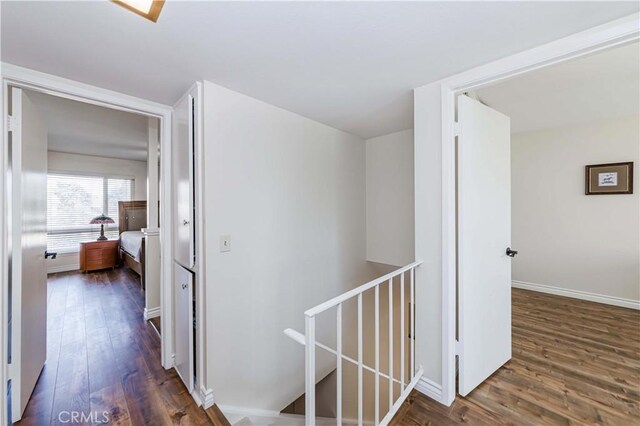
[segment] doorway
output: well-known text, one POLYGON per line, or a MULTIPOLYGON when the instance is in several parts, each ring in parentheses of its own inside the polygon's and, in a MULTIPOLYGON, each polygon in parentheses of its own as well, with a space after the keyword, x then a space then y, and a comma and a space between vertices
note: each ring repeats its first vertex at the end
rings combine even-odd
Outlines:
MULTIPOLYGON (((27 410, 27 415, 43 415, 43 406, 57 406, 61 414, 74 391, 81 395, 76 401, 88 401, 89 391, 101 390, 106 384, 98 378, 105 377, 104 370, 115 371, 109 360, 107 346, 124 331, 133 332, 139 319, 148 319, 148 311, 160 311, 159 281, 144 273, 144 269, 159 270, 159 257, 148 256, 155 242, 141 231, 149 229, 149 217, 157 217, 157 196, 147 205, 148 195, 157 194, 157 161, 149 168, 148 155, 158 151, 157 119, 61 98, 31 90, 11 87, 11 116, 19 120, 19 129, 12 129, 12 169, 15 177, 13 188, 13 240, 21 243, 14 245, 12 292, 12 364, 18 373, 12 379, 12 409, 14 422, 27 410), (43 404, 39 402, 47 394, 56 394, 56 399, 43 404), (73 390, 65 389, 72 377, 79 381, 73 390), (126 272, 118 273, 126 258, 131 260, 126 272), (125 286, 130 298, 120 297, 125 286), (96 348, 100 348, 100 362, 96 362, 96 348), (135 285, 126 287, 132 279, 135 285)), ((78 411, 89 415, 88 407, 73 406, 78 411)))
POLYGON ((429 393, 432 397, 446 405, 452 404, 456 397, 456 360, 458 348, 456 342, 456 260, 455 151, 455 100, 458 95, 541 68, 638 40, 639 36, 636 16, 620 19, 508 57, 481 66, 416 89, 414 93, 416 112, 415 134, 416 164, 416 182, 423 182, 422 190, 416 189, 416 255, 432 263, 428 273, 418 273, 417 282, 434 288, 428 295, 419 295, 416 301, 434 312, 433 317, 429 317, 435 326, 426 333, 428 342, 437 342, 432 345, 422 344, 419 358, 425 364, 429 379, 442 386, 429 393), (441 194, 441 197, 433 198, 433 194, 441 194))
MULTIPOLYGON (((57 81, 57 79, 46 76, 31 76, 19 69, 7 72, 4 68, 3 73, 6 78, 3 87, 6 101, 5 105, 9 107, 7 111, 13 114, 13 91, 20 91, 23 99, 28 99, 28 102, 33 103, 31 98, 38 97, 54 96, 67 102, 77 102, 85 105, 87 109, 108 107, 104 109, 114 110, 118 113, 125 114, 135 114, 139 116, 142 114, 149 116, 155 123, 155 137, 156 145, 155 152, 160 153, 160 157, 159 161, 166 162, 162 155, 164 147, 169 142, 165 136, 168 134, 170 115, 170 109, 160 106, 156 106, 152 104, 139 103, 133 99, 127 98, 106 92, 93 91, 84 87, 80 88, 65 81, 57 81), (12 77, 7 76, 12 75, 12 77)), ((108 176, 104 175, 99 177, 107 195, 111 192, 122 190, 130 189, 132 194, 135 193, 135 184, 127 185, 127 176, 108 176)), ((75 184, 86 184, 90 187, 93 186, 97 187, 96 178, 95 174, 96 164, 93 164, 93 170, 77 176, 73 179, 63 173, 57 173, 55 177, 58 185, 63 185, 67 182, 71 181, 75 184)), ((160 304, 170 302, 163 295, 162 285, 165 284, 171 285, 162 278, 160 271, 166 269, 165 263, 169 260, 163 254, 162 260, 155 269, 157 273, 158 282, 156 283, 159 302, 157 312, 161 311, 160 304)), ((167 351, 167 346, 171 345, 171 333, 163 333, 169 335, 162 338, 162 342, 158 349, 158 361, 162 361, 162 366, 166 366, 170 361, 170 357, 166 355, 167 351)), ((17 282, 15 273, 11 273, 9 284, 6 288, 6 295, 10 295, 15 299, 17 287, 10 285, 17 282)), ((16 213, 21 214, 23 209, 11 202, 11 192, 8 192, 5 199, 8 206, 13 206, 12 211, 14 212, 9 219, 16 219, 16 213)), ((59 253, 60 257, 56 256, 57 263, 49 266, 58 273, 70 265, 64 265, 62 253, 59 253)), ((24 398, 21 398, 20 404, 14 399, 12 417, 16 419, 16 414, 23 410, 25 405, 24 398)), ((155 223, 158 223, 158 215, 165 220, 170 216, 170 211, 167 215, 164 211, 169 209, 165 202, 159 206, 161 214, 156 213, 155 223)), ((156 194, 160 194, 165 199, 169 199, 164 194, 170 194, 168 185, 164 185, 161 180, 160 187, 156 186, 156 194)), ((13 337, 13 341, 8 348, 15 354, 19 347, 15 346, 25 339, 21 339, 14 332, 13 337)), ((107 256, 106 253, 114 250, 111 249, 101 248, 99 254, 100 261, 110 262, 112 255, 107 256)), ((6 312, 10 312, 13 320, 20 312, 16 311, 15 307, 22 305, 14 303, 9 306, 5 305, 6 312)), ((105 210, 110 209, 117 212, 117 200, 106 200, 107 196, 104 200, 106 206, 105 210)), ((10 378, 12 379, 11 388, 14 396, 16 392, 15 381, 16 364, 11 366, 10 371, 14 372, 10 378)), ((110 232, 114 232, 118 233, 118 228, 109 227, 113 225, 108 223, 102 224, 105 228, 106 238, 109 239, 110 232)), ((9 140, 5 139, 10 153, 13 141, 15 127, 11 127, 9 134, 9 140)), ((45 237, 38 240, 46 246, 48 244, 46 228, 38 230, 45 237)), ((15 256, 11 256, 8 258, 10 271, 12 265, 15 266, 20 259, 15 256)), ((8 169, 13 172, 11 176, 14 186, 16 178, 20 177, 20 173, 16 173, 16 168, 8 169)), ((40 250, 43 247, 38 247, 37 251, 42 261, 38 260, 44 266, 44 251, 40 250)), ((171 330, 171 318, 169 314, 168 318, 161 319, 167 324, 166 330, 171 330)), ((164 231, 162 226, 159 231, 157 225, 153 228, 145 226, 147 229, 156 229, 156 237, 164 231)), ((161 252, 165 252, 169 249, 165 245, 157 248, 159 258, 161 252)), ((18 358, 14 356, 10 356, 4 361, 14 363, 18 358)), ((137 281, 139 289, 141 282, 139 275, 130 273, 137 281)), ((165 241, 170 242, 171 234, 168 232, 164 232, 165 241)), ((100 225, 94 225, 90 232, 99 232, 100 225), (98 231, 94 229, 98 226, 98 231)), ((16 325, 15 321, 6 330, 11 332, 15 329, 16 325)), ((112 212, 103 215, 113 220, 113 216, 119 217, 112 212)), ((37 380, 40 370, 36 367, 32 370, 36 372, 33 375, 37 380)), ((82 161, 78 162, 74 162, 91 168, 91 165, 82 161)), ((160 168, 160 175, 168 174, 168 170, 160 168)), ((38 330, 47 330, 42 326, 43 321, 39 321, 38 330)), ((34 341, 38 341, 42 348, 44 339, 31 339, 34 341)), ((44 287, 45 280, 33 280, 41 283, 40 287, 44 287)), ((39 309, 42 319, 44 317, 46 310, 39 309)), ((94 267, 100 266, 95 264, 96 259, 91 259, 88 263, 94 263, 94 267)), ((143 185, 146 186, 147 177, 146 172, 143 181, 143 185)), ((145 116, 145 128, 150 119, 145 116)), ((68 240, 69 234, 58 240, 68 240)), ((91 249, 91 256, 95 257, 96 251, 91 249)), ((46 306, 46 289, 45 293, 44 302, 40 304, 46 306)), ((44 363, 44 359, 38 359, 37 364, 44 363)), ((44 158, 46 162, 47 157, 45 145, 44 154, 44 158)), ((8 384, 5 382, 2 387, 7 390, 8 384)), ((9 163, 5 165, 15 167, 15 163, 9 163)), ((16 239, 12 238, 14 244, 12 248, 16 249, 15 243, 16 239)), ((20 326, 28 324, 23 321, 20 321, 20 326)), ((44 165, 45 178, 47 174, 46 165, 44 165)), ((8 392, 3 392, 3 401, 8 392)), ((143 295, 142 302, 144 307, 144 293, 140 293, 143 295)), ((142 192, 146 197, 146 187, 142 192)), ((42 350, 32 352, 42 354, 42 350)), ((50 236, 49 240, 54 240, 54 236, 50 236)), ((36 268, 41 272, 45 268, 36 268)), ((53 258, 48 260, 48 262, 54 262, 53 258)), ((158 157, 156 157, 156 165, 158 165, 158 157)), ((154 206, 158 206, 158 202, 154 202, 154 206)), ((19 268, 15 267, 11 270, 15 271, 19 268)), ((10 124, 23 124, 14 122, 10 124)), ((26 190, 21 192, 29 194, 26 190)), ((145 147, 145 159, 147 153, 145 147)), ((39 197, 42 201, 45 197, 39 197)), ((43 164, 38 165, 41 169, 43 164)), ((156 183, 157 179, 158 173, 156 173, 156 183)), ((29 388, 23 386, 24 390, 29 388)), ((71 209, 72 213, 76 210, 71 209)), ((38 216, 41 220, 42 215, 38 216)), ((54 296, 50 293, 49 297, 54 296)), ((58 157, 56 161, 61 160, 58 157)), ((44 181, 46 187, 46 178, 44 181)), ((9 406, 2 404, 7 408, 9 406)), ((41 177, 44 174, 40 173, 41 177)), ((37 192, 33 191, 34 195, 37 192)), ((147 218, 145 216, 145 223, 147 218)), ((117 218, 114 222, 117 222, 117 218)))
MULTIPOLYGON (((588 372, 595 381, 589 384, 581 375, 595 351, 607 356, 602 339, 617 353, 625 353, 627 343, 636 340, 630 328, 639 308, 638 201, 629 191, 635 179, 629 169, 639 160, 640 125, 638 43, 634 42, 610 48, 524 74, 496 84, 483 86, 458 98, 458 144, 471 143, 471 147, 458 147, 458 210, 463 212, 458 221, 458 327, 460 339, 458 393, 481 399, 485 380, 490 384, 509 382, 551 394, 548 383, 560 381, 571 386, 590 386, 607 396, 620 397, 597 381, 604 377, 614 377, 619 382, 638 380, 633 374, 621 376, 604 364, 588 372), (489 138, 480 146, 487 150, 479 153, 472 142, 483 143, 482 137, 471 138, 466 120, 485 125, 490 121, 479 112, 468 114, 469 103, 476 109, 511 117, 511 130, 505 137, 512 140, 497 154, 499 133, 485 127, 482 135, 489 138), (593 197, 590 192, 598 180, 589 179, 590 162, 605 168, 623 188, 617 193, 604 184, 607 197, 593 197), (494 262, 504 259, 514 266, 513 274, 499 274, 500 266, 488 267, 467 277, 470 267, 464 256, 478 259, 493 252, 494 262), (470 308, 464 306, 464 297, 478 289, 487 290, 481 272, 490 273, 485 280, 503 282, 501 287, 476 296, 470 308), (472 362, 490 356, 493 364, 483 360, 482 367, 490 367, 478 378, 464 368, 465 361, 472 362), (465 247, 483 241, 467 231, 470 223, 477 233, 484 225, 492 236, 475 250, 465 252, 465 247), (486 189, 488 185, 506 188, 511 199, 506 207, 486 189), (496 226, 481 214, 484 208, 497 210, 510 213, 496 226), (485 187, 476 188, 473 195, 487 206, 471 204, 464 192, 470 186, 465 173, 473 175, 471 182, 485 187), (509 325, 500 342, 508 342, 508 352, 493 356, 498 345, 494 340, 505 323, 509 325), (585 318, 592 318, 602 327, 599 333, 591 334, 585 318), (535 383, 528 383, 519 368, 537 372, 535 383), (497 242, 503 229, 514 235, 494 246, 487 242, 497 242), (497 310, 509 319, 498 324, 491 321, 497 310), (474 326, 482 328, 469 336, 459 331, 474 326), (498 159, 509 173, 498 176, 498 159), (477 314, 474 324, 469 324, 464 314, 477 314), (475 151, 471 165, 463 155, 475 151), (473 339, 482 336, 476 354, 473 339), (471 387, 464 381, 469 378, 476 379, 471 387), (614 322, 620 325, 617 330, 608 329, 614 322), (481 181, 487 173, 493 179, 481 181)), ((584 404, 605 418, 608 414, 599 411, 598 400, 578 392, 584 404)), ((570 417, 576 415, 554 406, 549 415, 570 417)), ((541 409, 550 409, 549 405, 539 404, 541 409)), ((503 396, 509 397, 507 384, 503 396)), ((618 415, 630 415, 628 409, 618 415)))

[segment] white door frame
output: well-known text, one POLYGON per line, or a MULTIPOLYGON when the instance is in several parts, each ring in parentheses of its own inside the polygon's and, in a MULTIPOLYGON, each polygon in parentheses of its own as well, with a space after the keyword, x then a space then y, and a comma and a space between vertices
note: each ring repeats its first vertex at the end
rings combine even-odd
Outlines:
MULTIPOLYGON (((171 123, 172 107, 116 92, 9 64, 0 63, 0 73, 2 79, 1 92, 3 101, 0 107, 2 138, 2 149, 0 171, 0 199, 2 203, 2 211, 6 213, 9 202, 6 191, 6 175, 8 164, 8 143, 6 127, 9 85, 123 111, 138 113, 158 118, 160 122, 160 149, 161 155, 160 190, 162 202, 160 235, 161 243, 161 305, 162 309, 161 328, 168 331, 161 334, 161 364, 166 369, 173 367, 173 346, 172 299, 171 282, 173 253, 172 255, 171 198, 171 123)), ((2 368, 0 368, 0 424, 8 424, 6 408, 7 380, 9 376, 7 355, 9 260, 9 250, 7 237, 10 231, 7 227, 6 219, 4 215, 0 221, 0 237, 3 242, 0 246, 0 272, 2 288, 0 312, 1 316, 0 338, 2 342, 2 368)))
POLYGON ((442 390, 441 403, 451 406, 456 396, 455 372, 456 366, 455 360, 456 300, 456 192, 455 183, 456 177, 454 141, 455 135, 455 97, 461 93, 472 90, 548 66, 556 64, 618 45, 640 39, 639 12, 611 22, 472 69, 445 79, 441 81, 441 102, 442 194, 442 359, 442 390))

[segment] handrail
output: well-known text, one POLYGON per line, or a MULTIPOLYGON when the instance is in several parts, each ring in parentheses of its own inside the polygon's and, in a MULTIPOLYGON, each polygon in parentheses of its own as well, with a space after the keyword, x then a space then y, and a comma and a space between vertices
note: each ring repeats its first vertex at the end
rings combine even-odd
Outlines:
POLYGON ((306 344, 305 340, 305 336, 301 333, 297 331, 290 328, 288 328, 284 330, 284 334, 290 338, 303 346, 307 345, 306 344))
POLYGON ((305 311, 305 334, 289 328, 284 330, 284 334, 305 347, 305 421, 307 426, 315 426, 316 422, 315 410, 316 402, 316 348, 321 348, 336 356, 336 425, 342 425, 342 363, 346 361, 357 366, 357 401, 358 425, 364 425, 364 370, 372 372, 375 378, 374 399, 374 426, 387 425, 423 374, 422 366, 415 366, 415 270, 424 262, 416 261, 362 285, 305 311), (357 360, 343 354, 343 314, 343 303, 353 298, 357 299, 357 360), (364 360, 363 330, 365 326, 363 319, 363 303, 364 293, 374 289, 374 321, 365 325, 374 327, 374 366, 365 365, 364 360), (335 306, 336 324, 336 348, 334 349, 316 340, 316 316, 335 306), (380 362, 381 331, 380 322, 380 288, 384 283, 388 292, 388 309, 388 317, 388 374, 382 373, 380 362), (380 421, 382 408, 380 386, 380 378, 388 381, 388 409, 380 421), (405 317, 405 278, 407 274, 409 279, 409 317, 405 317), (394 334, 394 309, 399 309, 400 333, 394 334), (395 348, 399 349, 400 367, 398 373, 393 372, 395 348), (394 302, 394 282, 399 291, 399 307, 394 302), (401 393, 399 398, 395 398, 394 384, 399 384, 401 393), (410 357, 410 364, 405 366, 405 353, 408 348, 410 357), (404 329, 407 321, 409 325, 409 330, 404 329))
POLYGON ((309 309, 303 313, 308 317, 313 317, 331 308, 376 286, 377 285, 381 284, 398 275, 422 265, 423 261, 421 260, 412 263, 362 285, 346 292, 329 300, 309 309))

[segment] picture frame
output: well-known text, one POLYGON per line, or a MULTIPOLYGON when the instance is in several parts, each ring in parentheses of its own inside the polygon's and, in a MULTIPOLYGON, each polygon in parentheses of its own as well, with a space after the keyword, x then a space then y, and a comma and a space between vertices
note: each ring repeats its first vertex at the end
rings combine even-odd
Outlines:
POLYGON ((633 194, 633 162, 622 162, 618 163, 612 163, 589 165, 585 166, 585 195, 604 195, 633 194))

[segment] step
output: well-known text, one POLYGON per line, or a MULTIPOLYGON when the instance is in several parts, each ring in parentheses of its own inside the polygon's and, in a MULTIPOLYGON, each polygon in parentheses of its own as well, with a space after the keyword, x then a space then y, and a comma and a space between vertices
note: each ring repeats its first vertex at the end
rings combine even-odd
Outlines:
MULTIPOLYGON (((256 410, 245 408, 220 406, 221 411, 232 426, 305 426, 305 418, 303 415, 285 414, 263 410, 256 410)), ((335 425, 336 419, 318 417, 316 420, 316 425, 335 425)))

